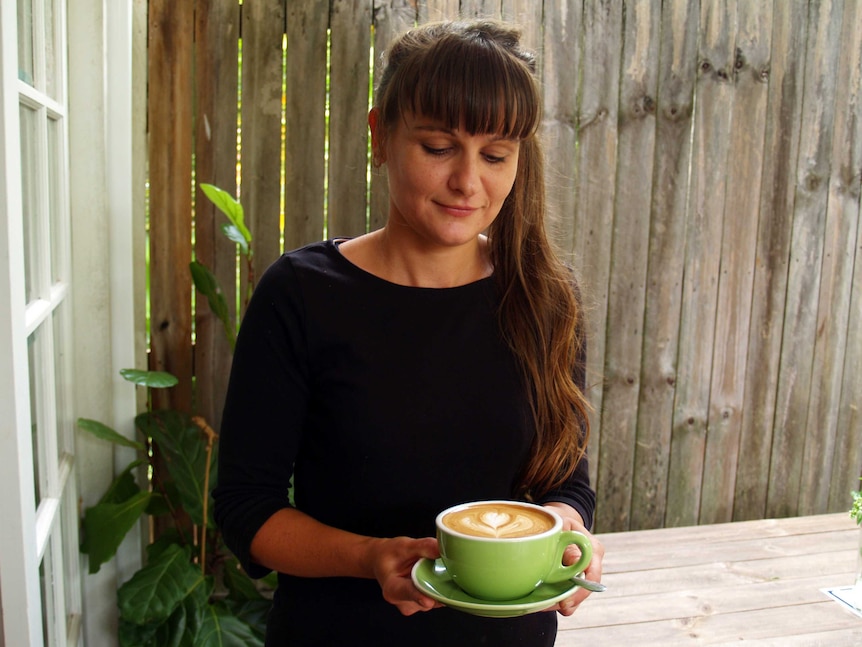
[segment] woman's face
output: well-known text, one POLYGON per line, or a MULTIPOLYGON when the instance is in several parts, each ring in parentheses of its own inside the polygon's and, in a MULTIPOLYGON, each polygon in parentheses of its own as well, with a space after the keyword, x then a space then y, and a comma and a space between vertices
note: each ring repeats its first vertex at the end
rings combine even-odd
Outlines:
POLYGON ((376 112, 371 112, 370 121, 375 151, 387 166, 390 191, 389 230, 412 238, 414 243, 424 247, 452 247, 477 243, 479 236, 496 218, 514 183, 518 164, 519 141, 490 134, 471 135, 462 129, 448 129, 440 122, 418 115, 408 114, 380 139, 376 112))

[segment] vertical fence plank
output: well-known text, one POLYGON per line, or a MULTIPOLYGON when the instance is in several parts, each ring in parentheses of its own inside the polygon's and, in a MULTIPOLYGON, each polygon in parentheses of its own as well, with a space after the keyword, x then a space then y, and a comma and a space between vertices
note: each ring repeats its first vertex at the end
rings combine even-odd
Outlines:
POLYGON ((194 31, 193 3, 183 3, 179 6, 169 0, 152 0, 149 9, 149 46, 152 53, 148 72, 149 94, 159 100, 148 102, 150 199, 150 278, 151 338, 150 369, 172 372, 180 381, 173 389, 157 390, 153 393, 153 406, 190 410, 192 403, 191 288, 188 271, 191 254, 191 229, 192 207, 190 190, 192 171, 192 40, 187 36, 194 31))
POLYGON ((468 19, 473 18, 494 18, 499 19, 501 15, 501 0, 461 0, 460 7, 460 12, 461 16, 468 19))
POLYGON ((734 92, 726 169, 727 183, 721 248, 715 338, 712 350, 712 372, 709 401, 709 413, 702 482, 704 486, 701 501, 700 523, 718 523, 732 520, 742 412, 758 222, 757 217, 763 161, 768 74, 771 40, 771 4, 759 2, 738 2, 736 56, 733 72, 734 92))
POLYGON ((313 0, 290 0, 287 4, 287 49, 285 133, 284 238, 284 248, 289 250, 322 239, 324 228, 325 127, 326 123, 325 111, 329 9, 321 10, 320 3, 313 0))
POLYGON ((844 142, 846 149, 842 153, 838 178, 833 175, 832 200, 838 200, 841 217, 856 223, 855 252, 847 328, 843 333, 846 337, 841 398, 838 407, 837 430, 828 509, 839 510, 847 508, 850 491, 862 488, 859 478, 862 474, 862 370, 862 294, 862 212, 860 208, 860 194, 862 190, 862 3, 856 2, 845 7, 844 26, 841 50, 847 53, 847 60, 842 66, 839 78, 847 81, 846 99, 836 101, 839 111, 834 139, 836 143, 844 142))
POLYGON ((537 72, 541 74, 541 56, 543 9, 543 2, 539 0, 503 0, 501 10, 501 19, 516 25, 521 31, 521 41, 522 46, 534 52, 537 58, 537 72))
POLYGON ((695 121, 691 175, 686 217, 685 263, 680 324, 680 343, 669 478, 674 487, 669 493, 667 521, 670 526, 696 524, 699 518, 707 427, 712 353, 725 195, 729 120, 733 89, 731 83, 735 59, 735 3, 705 0, 701 4, 701 36, 699 45, 695 121))
MULTIPOLYGON (((280 133, 283 77, 282 50, 285 17, 284 0, 253 0, 242 5, 242 160, 241 195, 252 237, 256 267, 261 271, 276 259, 281 252, 280 229, 281 137, 274 134, 280 133)), ((289 136, 291 126, 288 121, 289 136)))
POLYGON ((574 246, 575 202, 575 185, 577 169, 577 126, 578 98, 581 61, 581 36, 582 14, 578 0, 564 0, 566 8, 546 13, 544 19, 544 38, 542 48, 542 81, 544 116, 541 132, 546 161, 545 176, 549 223, 549 228, 567 261, 571 261, 574 246))
POLYGON ((661 454, 651 438, 637 438, 637 411, 639 395, 641 357, 650 225, 650 197, 653 192, 656 122, 655 115, 660 39, 655 37, 660 23, 660 6, 648 0, 640 0, 627 7, 622 57, 617 182, 615 194, 613 238, 608 294, 607 338, 603 406, 600 428, 613 431, 614 443, 608 442, 606 449, 620 443, 632 449, 619 455, 605 451, 602 467, 608 477, 618 481, 613 490, 628 491, 630 526, 641 527, 663 507, 658 498, 664 491, 665 470, 655 471, 655 458, 661 454))
POLYGON ((366 232, 366 208, 368 152, 368 129, 367 124, 369 81, 369 51, 371 36, 372 0, 333 0, 331 10, 331 51, 328 183, 327 194, 328 236, 356 236, 366 232))
POLYGON ((460 0, 421 0, 418 4, 418 23, 433 22, 447 20, 458 20, 460 13, 460 0))
MULTIPOLYGON (((592 383, 602 374, 605 346, 607 296, 615 179, 619 94, 619 73, 622 48, 622 7, 619 3, 602 0, 595 0, 584 4, 583 34, 582 84, 578 123, 578 168, 573 239, 575 261, 584 290, 588 310, 587 323, 588 348, 587 379, 592 383)), ((630 490, 621 488, 612 468, 598 471, 598 487, 603 489, 612 508, 627 517, 627 505, 619 506, 621 499, 630 495, 630 490)), ((591 418, 591 427, 600 440, 598 459, 600 465, 607 460, 626 459, 619 456, 611 457, 600 431, 603 388, 592 388, 587 395, 594 409, 591 418)), ((625 447, 626 456, 631 460, 633 447, 625 447)))
POLYGON ((858 3, 850 2, 845 4, 842 20, 841 37, 828 45, 833 48, 835 96, 834 111, 834 128, 831 147, 831 173, 828 183, 824 243, 813 359, 812 384, 806 429, 798 511, 802 514, 812 514, 827 507, 830 494, 830 482, 822 476, 833 473, 839 434, 837 425, 840 410, 841 388, 847 344, 848 323, 859 212, 859 173, 862 142, 858 137, 859 118, 862 114, 862 94, 859 87, 862 46, 859 35, 862 28, 858 3))
MULTIPOLYGON (((373 14, 375 29, 374 47, 375 51, 374 69, 375 91, 377 87, 377 81, 383 72, 385 52, 394 38, 399 34, 414 26, 418 18, 418 10, 415 2, 408 0, 374 0, 373 14)), ((371 198, 369 223, 370 229, 376 229, 384 225, 388 217, 389 202, 388 184, 384 168, 373 168, 371 179, 371 198)))
MULTIPOLYGON (((640 461, 650 459, 654 473, 668 473, 675 387, 677 382, 677 357, 679 338, 679 319, 682 295, 683 255, 685 240, 685 209, 691 148, 691 134, 698 25, 698 3, 676 0, 663 6, 661 21, 660 65, 656 125, 656 147, 644 316, 643 348, 637 421, 637 441, 649 454, 640 461)), ((658 497, 658 509, 639 511, 638 526, 664 522, 668 492, 675 487, 666 478, 659 487, 665 490, 658 497), (641 512, 650 514, 643 519, 641 512)))
MULTIPOLYGON (((210 183, 235 196, 236 192, 236 156, 238 48, 240 9, 236 0, 196 0, 195 48, 197 112, 195 120, 195 177, 197 185, 195 195, 195 259, 209 268, 218 280, 232 316, 236 316, 236 246, 221 233, 220 226, 226 219, 205 196, 199 188, 200 183, 210 183)), ((196 410, 215 429, 219 429, 231 360, 231 351, 221 323, 208 306, 206 298, 198 294, 195 300, 195 340, 194 353, 196 410)))
POLYGON ((762 175, 754 284, 752 290, 751 318, 744 389, 744 404, 735 490, 734 520, 762 518, 765 513, 779 368, 795 186, 795 172, 800 132, 802 125, 803 74, 806 52, 807 3, 774 3, 772 54, 769 75, 764 166, 762 175))
POLYGON ((796 187, 782 354, 779 367, 778 402, 774 430, 767 505, 767 515, 784 516, 795 514, 798 508, 806 440, 803 430, 808 416, 810 391, 820 386, 812 383, 814 341, 817 336, 817 305, 823 253, 823 244, 833 123, 832 107, 835 97, 838 46, 840 42, 841 6, 837 3, 826 1, 810 5, 808 55, 805 72, 805 88, 817 88, 816 92, 806 91, 803 106, 803 127, 796 175, 798 179, 796 187))

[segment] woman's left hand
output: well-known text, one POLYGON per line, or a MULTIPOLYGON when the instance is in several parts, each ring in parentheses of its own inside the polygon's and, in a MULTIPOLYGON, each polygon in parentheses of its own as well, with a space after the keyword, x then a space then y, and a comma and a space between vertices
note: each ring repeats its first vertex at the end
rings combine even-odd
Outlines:
MULTIPOLYGON (((570 506, 559 502, 552 502, 545 505, 563 518, 563 530, 573 530, 583 533, 590 540, 593 550, 592 559, 583 574, 584 578, 597 582, 601 581, 604 548, 600 541, 586 529, 579 513, 570 506)), ((564 616, 569 616, 573 614, 581 603, 590 595, 590 591, 579 587, 574 594, 547 610, 551 611, 555 610, 564 616)), ((563 563, 567 565, 574 564, 581 555, 576 545, 570 545, 566 550, 563 556, 563 563)))

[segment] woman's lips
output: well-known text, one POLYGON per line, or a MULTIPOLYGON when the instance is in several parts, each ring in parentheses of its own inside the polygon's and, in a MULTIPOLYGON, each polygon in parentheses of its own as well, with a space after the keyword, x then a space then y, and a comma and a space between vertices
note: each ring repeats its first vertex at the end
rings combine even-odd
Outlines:
POLYGON ((451 215, 461 217, 469 216, 477 210, 477 207, 466 205, 453 205, 438 203, 442 209, 451 215))

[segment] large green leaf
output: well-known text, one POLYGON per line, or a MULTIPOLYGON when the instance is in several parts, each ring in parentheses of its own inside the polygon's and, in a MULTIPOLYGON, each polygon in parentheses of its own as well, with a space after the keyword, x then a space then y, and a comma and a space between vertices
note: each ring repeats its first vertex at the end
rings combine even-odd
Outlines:
POLYGON ((145 450, 144 444, 128 439, 111 428, 98 421, 81 417, 77 421, 77 427, 101 439, 123 446, 132 448, 141 451, 145 450))
POLYGON ((244 222, 244 211, 240 202, 236 200, 227 192, 211 184, 201 183, 200 187, 204 193, 225 215, 241 234, 246 242, 251 242, 251 234, 244 222))
POLYGON ((178 382, 178 378, 170 373, 161 371, 150 371, 135 369, 121 369, 120 374, 124 379, 137 385, 152 388, 169 388, 175 386, 178 382))
POLYGON ((267 619, 272 606, 272 601, 268 599, 259 599, 257 600, 249 600, 242 602, 238 602, 230 600, 225 600, 224 603, 230 610, 232 614, 248 625, 256 635, 257 634, 261 639, 265 638, 267 619))
MULTIPOLYGON (((180 503, 195 524, 202 525, 204 497, 209 495, 203 491, 207 461, 207 440, 203 432, 191 419, 187 414, 173 410, 158 410, 141 414, 136 417, 136 425, 143 435, 151 438, 156 445, 180 497, 180 503)), ((209 481, 211 487, 215 484, 215 474, 212 470, 209 481)), ((215 451, 210 459, 211 471, 215 465, 215 451)))
POLYGON ((224 235, 230 240, 240 246, 241 253, 248 256, 249 252, 249 244, 240 230, 236 226, 231 223, 224 223, 221 228, 224 235))
POLYGON ((216 603, 207 606, 202 623, 193 642, 193 647, 254 647, 263 645, 263 639, 247 624, 229 610, 224 604, 216 603))
POLYGON ((134 473, 135 469, 144 464, 143 460, 136 460, 131 463, 115 478, 101 498, 99 503, 123 503, 139 493, 141 489, 138 485, 134 473))
POLYGON ((118 603, 121 617, 136 625, 160 624, 169 618, 183 601, 198 588, 207 586, 210 582, 190 560, 191 551, 189 547, 184 547, 174 544, 164 550, 144 567, 133 575, 118 591, 118 603))
POLYGON ((81 551, 89 555, 89 573, 97 573, 102 564, 112 558, 123 539, 142 515, 149 501, 150 493, 143 491, 122 502, 100 503, 86 510, 83 522, 85 540, 81 547, 81 551))
POLYGON ((184 639, 189 633, 189 620, 185 604, 180 604, 165 622, 159 625, 155 637, 157 647, 182 647, 191 643, 187 640, 184 643, 184 639))
POLYGON ((163 647, 157 641, 156 633, 159 629, 160 625, 153 625, 139 626, 124 620, 120 617, 118 629, 118 640, 120 647, 163 647))
POLYGON ((245 601, 250 600, 261 600, 262 596, 249 576, 242 570, 238 560, 234 557, 228 557, 224 563, 224 583, 228 590, 228 596, 233 599, 245 601))
POLYGON ((225 298, 216 278, 206 266, 196 261, 191 261, 190 269, 195 288, 206 297, 211 310, 222 323, 231 348, 234 348, 236 335, 231 322, 231 316, 225 298))

